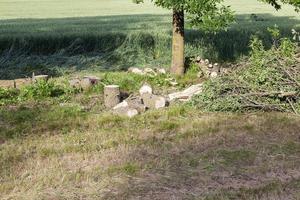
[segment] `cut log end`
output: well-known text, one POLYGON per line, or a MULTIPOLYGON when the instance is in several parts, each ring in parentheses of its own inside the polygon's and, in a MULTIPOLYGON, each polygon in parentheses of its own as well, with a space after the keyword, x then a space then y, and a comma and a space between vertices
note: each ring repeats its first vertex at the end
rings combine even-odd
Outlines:
POLYGON ((120 103, 120 89, 118 85, 109 85, 104 87, 104 103, 106 108, 112 108, 118 104, 120 103))

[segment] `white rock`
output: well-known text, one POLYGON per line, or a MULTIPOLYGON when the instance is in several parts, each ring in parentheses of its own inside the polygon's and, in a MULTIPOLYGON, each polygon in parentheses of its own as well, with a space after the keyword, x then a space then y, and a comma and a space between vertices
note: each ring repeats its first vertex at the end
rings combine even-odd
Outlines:
POLYGON ((138 111, 136 109, 128 107, 120 107, 118 108, 113 110, 114 113, 118 115, 130 117, 129 118, 135 117, 134 116, 138 115, 138 111))
POLYGON ((145 84, 140 88, 139 93, 141 95, 142 97, 142 95, 147 93, 152 94, 153 92, 153 91, 152 87, 146 84, 145 84))
POLYGON ((210 63, 208 59, 206 59, 204 60, 205 64, 209 64, 210 63))
POLYGON ((208 68, 213 68, 213 66, 214 65, 210 64, 209 63, 208 68))
POLYGON ((166 74, 166 70, 161 68, 159 70, 158 68, 158 73, 161 74, 166 74))
POLYGON ((157 96, 156 100, 155 101, 155 109, 158 109, 166 107, 166 99, 163 97, 157 96))
POLYGON ((216 78, 218 75, 218 73, 214 71, 215 72, 211 72, 210 77, 212 78, 216 78))
POLYGON ((137 115, 138 115, 138 111, 135 109, 128 109, 127 113, 125 114, 130 118, 131 118, 137 115))

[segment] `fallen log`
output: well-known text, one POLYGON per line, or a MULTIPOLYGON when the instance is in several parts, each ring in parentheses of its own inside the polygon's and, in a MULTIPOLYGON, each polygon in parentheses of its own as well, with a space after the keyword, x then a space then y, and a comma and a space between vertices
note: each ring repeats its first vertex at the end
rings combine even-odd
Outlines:
POLYGON ((48 81, 49 77, 48 75, 36 75, 38 76, 34 75, 34 74, 33 72, 32 81, 34 83, 35 83, 39 81, 48 81))
POLYGON ((202 88, 203 84, 199 84, 195 85, 192 85, 192 86, 188 88, 183 91, 174 93, 168 95, 168 99, 169 101, 173 101, 177 99, 180 101, 187 101, 191 99, 192 97, 193 96, 201 93, 202 92, 202 88))

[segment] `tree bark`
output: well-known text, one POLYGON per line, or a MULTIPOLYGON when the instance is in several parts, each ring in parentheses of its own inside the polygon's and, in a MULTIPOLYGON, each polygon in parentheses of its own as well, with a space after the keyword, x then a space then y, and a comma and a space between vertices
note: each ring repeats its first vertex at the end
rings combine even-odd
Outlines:
POLYGON ((172 58, 171 73, 175 75, 179 75, 179 76, 183 75, 185 70, 184 65, 184 16, 184 12, 183 10, 179 10, 179 11, 174 9, 173 12, 173 30, 172 49, 172 58))

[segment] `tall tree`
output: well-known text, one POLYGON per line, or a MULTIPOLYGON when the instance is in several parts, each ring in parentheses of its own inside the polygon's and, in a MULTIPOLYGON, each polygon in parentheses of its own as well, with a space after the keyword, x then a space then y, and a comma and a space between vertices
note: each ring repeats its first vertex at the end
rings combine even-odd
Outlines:
MULTIPOLYGON (((221 5, 225 0, 151 0, 155 5, 172 10, 173 10, 173 28, 172 51, 172 56, 171 73, 177 75, 183 75, 185 70, 184 65, 184 24, 185 14, 187 14, 189 21, 193 27, 203 27, 207 30, 215 31, 225 27, 234 20, 233 14, 229 6, 221 5)), ((289 4, 295 7, 296 11, 300 11, 300 0, 258 0, 272 5, 277 10, 281 8, 282 4, 289 4)), ((141 3, 145 0, 132 0, 136 3, 141 3)))

